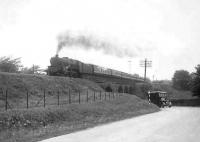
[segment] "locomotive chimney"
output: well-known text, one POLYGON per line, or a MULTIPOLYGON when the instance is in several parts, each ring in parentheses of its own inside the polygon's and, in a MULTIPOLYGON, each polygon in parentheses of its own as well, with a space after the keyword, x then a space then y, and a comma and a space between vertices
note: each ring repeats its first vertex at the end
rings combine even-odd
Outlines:
POLYGON ((56 54, 55 57, 58 57, 58 54, 56 54))

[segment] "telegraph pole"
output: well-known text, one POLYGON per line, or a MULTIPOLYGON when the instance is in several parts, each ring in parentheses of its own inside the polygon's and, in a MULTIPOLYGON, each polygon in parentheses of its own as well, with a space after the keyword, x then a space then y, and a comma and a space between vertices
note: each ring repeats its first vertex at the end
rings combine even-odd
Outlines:
POLYGON ((140 62, 140 67, 144 67, 144 81, 146 81, 146 77, 147 67, 152 67, 152 61, 148 61, 145 57, 145 60, 141 61, 140 62))
POLYGON ((133 61, 130 60, 128 61, 129 65, 129 72, 131 75, 131 62, 133 61))
POLYGON ((35 67, 33 63, 33 75, 35 71, 35 67))

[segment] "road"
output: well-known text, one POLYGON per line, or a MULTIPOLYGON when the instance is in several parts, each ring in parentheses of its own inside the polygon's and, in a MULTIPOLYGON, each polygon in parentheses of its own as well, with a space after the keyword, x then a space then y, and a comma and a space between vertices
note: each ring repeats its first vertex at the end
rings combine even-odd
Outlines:
POLYGON ((162 111, 155 113, 145 115, 108 124, 85 130, 65 135, 56 137, 49 139, 41 141, 44 142, 200 142, 200 108, 188 107, 173 107, 171 108, 164 108, 162 111))

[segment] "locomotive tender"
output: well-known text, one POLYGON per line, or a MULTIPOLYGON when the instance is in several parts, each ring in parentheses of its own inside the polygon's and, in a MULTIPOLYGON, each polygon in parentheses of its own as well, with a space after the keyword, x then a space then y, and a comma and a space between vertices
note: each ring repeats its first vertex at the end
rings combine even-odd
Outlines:
POLYGON ((86 64, 77 60, 76 60, 66 57, 61 58, 56 55, 56 56, 51 58, 50 61, 51 66, 48 66, 48 75, 53 76, 65 76, 76 77, 80 77, 84 74, 94 75, 98 75, 111 76, 126 79, 132 79, 134 80, 143 81, 143 78, 130 74, 115 70, 98 66, 96 65, 90 64, 86 64))

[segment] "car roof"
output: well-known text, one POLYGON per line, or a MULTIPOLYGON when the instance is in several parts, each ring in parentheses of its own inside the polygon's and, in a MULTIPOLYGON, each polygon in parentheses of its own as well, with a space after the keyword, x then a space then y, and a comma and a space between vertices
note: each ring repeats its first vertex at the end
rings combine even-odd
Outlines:
POLYGON ((147 93, 160 93, 164 94, 168 92, 160 91, 150 91, 147 93))

